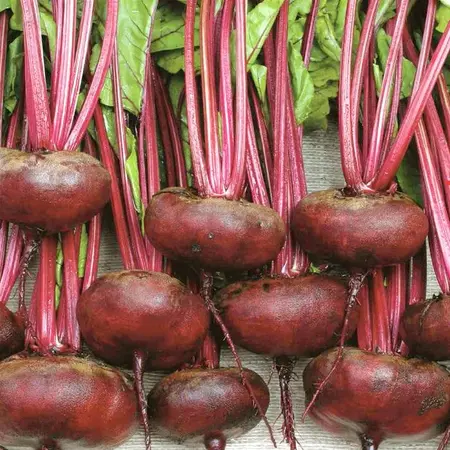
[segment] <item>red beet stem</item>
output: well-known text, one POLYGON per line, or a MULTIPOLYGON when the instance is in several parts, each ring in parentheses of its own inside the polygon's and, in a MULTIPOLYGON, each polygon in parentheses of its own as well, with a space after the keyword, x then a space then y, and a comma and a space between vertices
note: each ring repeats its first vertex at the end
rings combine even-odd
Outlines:
POLYGON ((188 0, 186 9, 185 30, 185 79, 186 107, 189 135, 189 140, 196 186, 200 195, 205 196, 210 195, 212 191, 206 166, 205 157, 203 151, 201 132, 199 103, 196 83, 196 79, 194 59, 194 53, 195 45, 194 41, 196 8, 197 4, 197 0, 188 0))
POLYGON ((223 186, 221 160, 219 148, 217 116, 217 103, 216 99, 213 52, 214 40, 214 16, 215 2, 211 0, 202 0, 200 4, 200 43, 202 90, 204 117, 205 147, 206 159, 209 176, 212 188, 215 193, 220 195, 223 191, 223 186))
POLYGON ((21 0, 24 33, 25 67, 26 111, 30 133, 30 144, 35 149, 45 148, 49 149, 53 148, 53 144, 51 140, 51 133, 52 127, 49 104, 47 96, 47 90, 44 65, 44 56, 41 37, 41 29, 37 2, 33 0, 21 0))
POLYGON ((372 307, 372 316, 373 342, 372 344, 374 351, 384 353, 392 353, 392 344, 389 323, 389 311, 385 285, 384 284, 384 274, 382 268, 378 268, 373 271, 370 282, 371 299, 372 307))
POLYGON ((399 264, 401 265, 396 265, 388 269, 389 270, 387 278, 388 288, 388 303, 390 315, 390 324, 392 348, 393 352, 397 352, 400 344, 399 335, 399 331, 400 321, 406 306, 406 264, 399 264))
POLYGON ((276 448, 276 443, 272 429, 263 410, 262 409, 245 374, 242 363, 228 330, 221 317, 211 297, 213 278, 211 274, 202 271, 201 282, 201 294, 206 306, 220 329, 231 351, 241 375, 242 381, 250 396, 260 416, 264 422, 269 432, 272 443, 276 448))
POLYGON ((171 140, 175 163, 176 177, 176 186, 187 187, 187 182, 186 167, 183 152, 182 141, 179 128, 172 105, 170 101, 167 89, 154 63, 151 64, 154 81, 156 85, 156 95, 161 98, 164 109, 171 140))
MULTIPOLYGON (((94 282, 97 277, 99 264, 100 251, 102 220, 102 214, 100 213, 95 216, 90 222, 88 226, 88 234, 89 240, 88 242, 86 258, 84 274, 82 285, 82 292, 89 288, 92 283, 94 282)), ((96 153, 93 141, 89 135, 86 135, 85 142, 85 151, 92 156, 96 156, 96 153)))
POLYGON ((73 75, 71 81, 71 86, 69 96, 69 104, 65 119, 66 130, 64 136, 61 140, 60 146, 64 144, 68 137, 68 133, 72 127, 77 103, 78 95, 81 85, 85 63, 88 54, 91 31, 93 20, 93 16, 94 0, 88 0, 83 3, 83 10, 78 33, 78 40, 74 63, 73 64, 73 75))
POLYGON ((411 305, 426 299, 426 292, 427 270, 427 261, 426 246, 423 246, 419 253, 414 256, 412 260, 411 271, 411 282, 408 294, 407 304, 411 305))
POLYGON ((373 349, 372 343, 373 339, 372 332, 372 323, 371 310, 369 298, 369 291, 367 285, 363 285, 358 295, 358 299, 360 304, 360 312, 357 331, 358 347, 364 350, 368 351, 372 351, 373 349))
POLYGON ((346 337, 347 337, 350 321, 350 315, 353 309, 358 302, 357 298, 358 294, 361 289, 368 274, 368 272, 362 274, 360 273, 352 275, 349 281, 349 286, 348 297, 344 321, 340 338, 339 346, 336 358, 330 371, 317 388, 306 408, 302 416, 302 421, 304 421, 320 394, 328 383, 342 360, 346 337))
POLYGON ((137 394, 140 413, 142 418, 145 435, 145 442, 146 450, 151 450, 151 442, 150 425, 149 421, 147 403, 143 377, 146 363, 148 358, 143 352, 139 351, 135 351, 133 357, 133 370, 135 381, 135 389, 137 394))
POLYGON ((129 155, 126 137, 126 129, 120 80, 120 74, 117 46, 113 52, 112 63, 112 72, 113 88, 115 108, 115 123, 118 147, 119 151, 120 171, 125 202, 125 208, 132 246, 135 257, 136 266, 134 268, 149 270, 149 262, 144 243, 144 238, 142 234, 138 216, 134 205, 130 182, 126 172, 126 161, 129 155))
MULTIPOLYGON (((390 47, 380 94, 377 106, 377 110, 374 123, 372 127, 372 137, 369 149, 368 157, 365 165, 364 178, 367 181, 371 180, 374 176, 379 167, 381 158, 382 144, 386 126, 386 118, 388 114, 392 86, 396 70, 398 66, 397 61, 401 56, 401 44, 402 34, 406 19, 409 2, 397 2, 397 9, 395 29, 390 47)), ((402 76, 398 73, 397 80, 402 76)), ((398 95, 397 102, 400 100, 398 95)))
MULTIPOLYGON (((53 121, 52 140, 55 144, 56 148, 63 148, 65 142, 70 131, 70 127, 67 127, 67 116, 72 99, 70 99, 72 75, 74 70, 73 65, 73 57, 75 46, 75 41, 77 21, 77 4, 76 0, 66 0, 60 3, 58 8, 62 14, 61 21, 57 21, 57 37, 60 42, 58 64, 59 75, 56 79, 57 85, 52 88, 57 91, 52 99, 53 115, 53 121)), ((72 94, 78 95, 78 90, 72 94)), ((84 65, 81 70, 83 71, 84 65)))
POLYGON ((77 148, 81 141, 86 131, 97 104, 107 74, 109 69, 116 40, 117 24, 119 0, 107 0, 107 14, 105 26, 104 38, 97 66, 94 74, 90 82, 90 86, 83 105, 77 119, 67 140, 64 147, 68 150, 73 150, 77 148))
POLYGON ((247 171, 247 176, 250 190, 253 202, 270 208, 270 199, 267 190, 260 162, 260 158, 256 140, 256 137, 250 107, 248 104, 247 112, 248 116, 247 125, 247 142, 248 148, 247 171))
POLYGON ((101 158, 105 167, 111 175, 111 204, 117 240, 123 264, 126 269, 131 269, 135 267, 134 256, 128 232, 127 221, 123 201, 119 179, 112 149, 109 142, 100 105, 97 105, 94 116, 101 158))
POLYGON ((233 119, 234 115, 233 102, 233 92, 231 74, 231 65, 230 42, 233 14, 233 7, 235 2, 232 0, 225 0, 223 6, 220 39, 220 68, 219 81, 220 99, 219 104, 222 121, 222 143, 223 155, 222 168, 225 185, 229 185, 231 179, 232 165, 233 167, 232 150, 235 146, 234 139, 234 134, 233 119))
POLYGON ((351 74, 352 52, 354 27, 358 0, 349 0, 347 6, 344 31, 342 42, 342 48, 340 70, 340 93, 338 97, 339 117, 339 132, 342 167, 344 176, 347 186, 358 191, 363 187, 362 173, 360 157, 360 153, 353 143, 352 134, 352 118, 351 113, 352 109, 351 74))
MULTIPOLYGON (((351 85, 351 112, 352 134, 352 141, 355 149, 359 149, 359 141, 358 137, 359 121, 360 101, 363 83, 363 78, 367 81, 367 67, 371 73, 371 61, 374 60, 370 58, 371 48, 373 45, 373 36, 375 32, 375 21, 378 9, 379 0, 369 1, 365 19, 363 25, 360 38, 354 65, 353 73, 353 77, 351 85)), ((370 91, 365 85, 365 94, 370 91)), ((374 121, 369 124, 373 125, 374 121)), ((363 118, 366 119, 366 114, 363 118)), ((364 153, 367 155, 368 151, 364 153)))
POLYGON ((396 138, 385 160, 377 174, 369 184, 372 189, 377 190, 382 190, 388 187, 395 175, 407 149, 409 143, 413 135, 418 122, 429 99, 434 86, 450 49, 450 24, 448 24, 446 29, 440 40, 435 53, 425 73, 418 90, 411 100, 396 138))
POLYGON ((37 304, 36 315, 38 319, 36 326, 36 335, 37 341, 35 344, 39 352, 43 354, 50 354, 60 346, 57 337, 57 330, 55 304, 55 279, 56 241, 54 237, 49 236, 43 239, 40 251, 40 275, 38 291, 36 300, 37 304))
MULTIPOLYGON (((277 62, 276 66, 275 83, 275 100, 273 122, 274 145, 273 143, 274 159, 273 198, 273 207, 281 217, 286 224, 289 220, 287 208, 287 188, 286 177, 288 160, 288 156, 286 150, 286 117, 287 107, 286 103, 288 79, 287 62, 288 9, 289 3, 285 1, 280 10, 277 24, 276 45, 277 62)), ((286 243, 275 261, 275 269, 276 273, 283 273, 286 268, 289 255, 286 243)))
POLYGON ((245 180, 247 132, 247 116, 248 102, 247 97, 248 93, 247 84, 247 69, 246 46, 247 33, 246 30, 247 2, 241 1, 237 1, 235 10, 236 32, 236 84, 235 107, 236 114, 235 121, 235 142, 233 164, 230 183, 227 187, 226 197, 232 199, 237 200, 242 196, 245 180))

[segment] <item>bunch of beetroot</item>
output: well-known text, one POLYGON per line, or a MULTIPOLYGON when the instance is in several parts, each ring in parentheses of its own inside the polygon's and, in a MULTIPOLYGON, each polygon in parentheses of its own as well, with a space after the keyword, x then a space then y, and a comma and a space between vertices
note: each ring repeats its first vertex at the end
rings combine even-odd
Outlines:
MULTIPOLYGON (((271 357, 279 380, 283 436, 291 450, 297 449, 298 405, 294 405, 290 385, 298 358, 313 358, 303 373, 307 415, 330 432, 357 437, 365 449, 376 449, 384 439, 429 439, 445 431, 450 419, 450 376, 436 361, 450 359, 450 339, 446 334, 450 312, 450 102, 444 67, 450 48, 450 26, 445 25, 446 4, 372 0, 340 4, 342 25, 338 41, 322 40, 331 17, 323 2, 263 2, 196 0, 169 3, 147 2, 144 14, 135 14, 143 5, 119 5, 119 0, 51 1, 23 0, 0 13, 0 104, 6 103, 8 42, 10 35, 23 39, 21 95, 0 123, 0 194, 0 430, 0 447, 27 445, 37 449, 82 448, 112 448, 124 442, 143 424, 146 450, 150 450, 152 431, 211 450, 219 450, 263 421, 276 445, 266 414, 271 399, 266 381, 242 364, 236 346, 271 357), (338 106, 340 151, 346 187, 308 193, 302 152, 304 131, 315 102, 311 73, 329 52, 340 63, 338 106), (154 50, 164 38, 163 21, 174 19, 178 10, 183 18, 182 54, 184 75, 177 78, 168 75, 172 67, 154 50), (97 278, 103 209, 109 201, 123 269, 97 278), (421 183, 420 193, 400 176, 404 154, 418 158, 421 183), (442 293, 426 301, 426 236, 442 293), (157 370, 168 372, 147 394, 144 389, 144 373, 157 370), (229 346, 237 367, 220 367, 222 340, 229 346), (16 284, 20 304, 15 314, 5 306, 16 284), (38 270, 28 299, 25 291, 30 267, 35 261, 38 270), (134 40, 130 58, 124 51, 125 39, 134 40), (83 343, 93 356, 81 356, 83 343), (423 199, 423 210, 411 197, 423 199), (120 370, 133 370, 134 380, 120 370)), ((448 430, 440 446, 443 450, 450 438, 448 430)))

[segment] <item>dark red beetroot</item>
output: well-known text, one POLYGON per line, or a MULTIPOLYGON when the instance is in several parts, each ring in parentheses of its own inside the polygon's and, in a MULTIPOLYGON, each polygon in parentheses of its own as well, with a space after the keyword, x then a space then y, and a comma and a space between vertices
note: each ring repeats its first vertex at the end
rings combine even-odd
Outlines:
POLYGON ((70 443, 78 448, 110 448, 120 445, 134 433, 139 425, 136 400, 132 383, 119 372, 114 369, 101 366, 91 361, 73 357, 13 357, 0 364, 0 441, 3 446, 30 446, 37 449, 43 446, 49 449, 63 448, 70 443))
MULTIPOLYGON (((261 418, 255 408, 247 390, 243 385, 239 369, 196 369, 177 372, 164 378, 153 388, 148 397, 149 414, 158 430, 172 438, 184 441, 204 442, 206 449, 217 450, 224 449, 227 439, 237 437, 247 432, 258 424, 261 418)), ((251 370, 245 369, 245 375, 263 411, 266 412, 270 401, 270 395, 267 385, 260 376, 251 370)))
MULTIPOLYGON (((373 441, 373 449, 377 447, 382 440, 392 438, 431 438, 441 433, 445 428, 450 412, 450 378, 448 372, 442 367, 434 363, 385 354, 377 354, 353 348, 346 348, 339 366, 316 400, 310 411, 312 419, 331 432, 355 435, 368 442, 373 441)), ((318 385, 329 373, 337 357, 337 348, 323 353, 311 361, 306 368, 303 375, 306 403, 310 400, 318 385)))
POLYGON ((200 296, 193 293, 180 282, 166 274, 134 270, 107 274, 96 280, 89 289, 81 295, 77 308, 77 316, 83 338, 97 356, 114 365, 131 366, 134 351, 142 351, 148 358, 147 367, 154 369, 166 369, 175 368, 192 358, 199 349, 206 335, 209 324, 209 314, 200 296))
MULTIPOLYGON (((324 350, 337 344, 343 327, 348 295, 346 285, 337 279, 322 275, 309 275, 302 277, 289 279, 279 278, 272 279, 268 278, 255 281, 238 282, 228 286, 217 294, 216 301, 222 311, 221 315, 235 343, 253 352, 267 354, 273 356, 314 356, 324 350)), ((358 315, 358 308, 354 308, 350 315, 347 337, 349 337, 355 332, 358 315)))
POLYGON ((19 352, 24 349, 25 335, 25 324, 19 317, 10 311, 7 307, 0 303, 0 360, 19 352))
POLYGON ((390 265, 403 262, 417 253, 423 244, 428 232, 428 220, 424 213, 413 201, 403 194, 383 194, 351 196, 346 194, 341 190, 326 190, 313 193, 301 200, 294 212, 292 228, 297 240, 304 250, 321 260, 325 260, 342 264, 346 266, 365 268, 390 265))
POLYGON ((232 201, 219 198, 200 198, 191 190, 180 188, 167 188, 155 195, 148 206, 145 219, 145 227, 146 233, 154 247, 171 259, 185 262, 206 269, 229 271, 247 270, 259 267, 275 258, 285 241, 285 226, 280 216, 272 209, 250 203, 244 200, 232 201))
POLYGON ((425 302, 420 302, 407 307, 402 318, 400 331, 402 338, 406 343, 412 354, 419 355, 431 360, 441 361, 450 359, 450 296, 441 296, 425 302))
POLYGON ((32 228, 43 230, 50 233, 66 231, 89 220, 99 212, 109 200, 110 192, 110 175, 103 167, 99 161, 85 153, 64 151, 27 153, 0 147, 0 219, 32 228))

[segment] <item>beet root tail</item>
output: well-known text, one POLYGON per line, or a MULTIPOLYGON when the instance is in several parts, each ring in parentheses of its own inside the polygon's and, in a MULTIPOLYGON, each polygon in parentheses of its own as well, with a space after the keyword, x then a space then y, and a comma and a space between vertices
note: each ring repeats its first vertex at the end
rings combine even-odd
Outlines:
POLYGON ((145 392, 144 387, 143 376, 147 360, 147 356, 143 352, 135 351, 133 357, 133 370, 135 381, 135 388, 139 406, 142 421, 144 429, 145 437, 145 444, 146 450, 151 450, 151 443, 150 426, 147 408, 147 404, 145 392))
POLYGON ((296 362, 296 360, 292 358, 280 358, 280 357, 275 360, 276 371, 277 370, 279 378, 280 393, 281 401, 281 408, 283 416, 283 426, 282 428, 284 440, 288 443, 290 450, 297 450, 297 441, 295 433, 295 419, 291 393, 289 385, 292 378, 293 372, 296 362))

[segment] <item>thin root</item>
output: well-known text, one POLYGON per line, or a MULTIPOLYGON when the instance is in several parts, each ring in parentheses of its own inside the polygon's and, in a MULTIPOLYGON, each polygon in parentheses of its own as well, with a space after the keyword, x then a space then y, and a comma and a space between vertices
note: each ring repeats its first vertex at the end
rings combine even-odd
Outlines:
POLYGON ((357 296, 369 272, 352 275, 349 282, 349 287, 347 303, 344 322, 340 339, 337 355, 332 367, 329 373, 317 388, 312 398, 308 404, 302 416, 302 423, 306 418, 306 417, 313 406, 318 397, 325 387, 336 370, 343 357, 343 353, 348 332, 350 315, 353 309, 358 302, 357 300, 357 296))
POLYGON ((147 357, 144 353, 139 351, 135 351, 133 357, 133 371, 135 379, 135 388, 138 400, 139 407, 143 424, 145 435, 145 444, 146 450, 151 450, 151 440, 149 419, 147 409, 147 403, 145 393, 143 380, 143 376, 145 365, 147 361, 147 357))
POLYGON ((212 300, 211 296, 213 284, 213 278, 210 273, 202 272, 202 279, 201 294, 208 309, 213 316, 217 324, 220 328, 229 347, 232 353, 241 376, 243 384, 247 390, 260 416, 264 422, 269 432, 270 438, 274 447, 277 447, 272 428, 254 393, 252 388, 246 377, 242 363, 226 326, 222 320, 218 311, 212 300))

